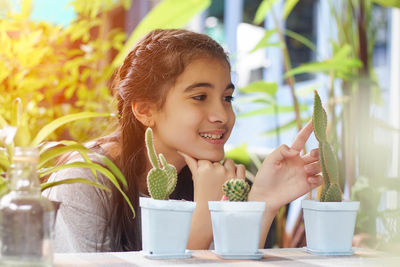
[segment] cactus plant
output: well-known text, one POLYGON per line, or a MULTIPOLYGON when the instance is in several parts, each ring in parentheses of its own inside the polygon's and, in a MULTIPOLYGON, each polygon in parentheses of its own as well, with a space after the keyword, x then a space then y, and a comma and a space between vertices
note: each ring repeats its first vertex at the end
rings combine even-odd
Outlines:
POLYGON ((321 194, 320 201, 325 202, 340 202, 342 199, 342 194, 339 183, 339 173, 337 160, 335 155, 330 144, 328 143, 326 131, 327 127, 327 115, 323 107, 322 108, 321 100, 317 92, 318 91, 314 91, 314 108, 312 120, 313 127, 315 135, 319 143, 320 156, 320 160, 321 166, 324 182, 323 189, 321 194))
POLYGON ((223 190, 224 194, 228 199, 230 201, 247 201, 248 195, 250 190, 250 186, 245 180, 241 179, 231 179, 226 181, 223 185, 223 190))
POLYGON ((165 157, 161 154, 157 157, 155 149, 153 143, 153 133, 151 128, 147 128, 145 135, 145 141, 149 159, 153 167, 147 174, 147 184, 149 193, 152 198, 164 200, 168 199, 171 194, 175 188, 177 181, 177 172, 176 168, 172 165, 167 163, 165 157), (159 165, 161 161, 162 166, 159 165))

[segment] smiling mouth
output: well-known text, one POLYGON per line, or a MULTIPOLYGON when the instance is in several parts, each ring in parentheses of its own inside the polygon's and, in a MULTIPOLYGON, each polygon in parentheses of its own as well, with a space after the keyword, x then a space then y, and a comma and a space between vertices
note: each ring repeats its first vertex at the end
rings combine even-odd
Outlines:
POLYGON ((203 133, 198 134, 203 138, 211 140, 222 140, 224 136, 224 134, 215 134, 203 133))

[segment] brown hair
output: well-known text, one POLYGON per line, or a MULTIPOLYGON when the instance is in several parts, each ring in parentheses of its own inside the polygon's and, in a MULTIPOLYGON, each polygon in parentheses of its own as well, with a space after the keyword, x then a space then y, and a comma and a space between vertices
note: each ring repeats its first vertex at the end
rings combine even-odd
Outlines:
POLYGON ((127 56, 116 74, 113 85, 113 89, 118 101, 120 146, 121 152, 118 158, 118 164, 121 168, 128 182, 128 195, 138 216, 133 220, 129 207, 118 192, 113 192, 113 213, 110 219, 111 237, 111 247, 113 251, 141 250, 141 245, 138 180, 145 173, 146 161, 144 138, 145 127, 134 117, 131 104, 140 101, 147 101, 158 104, 159 109, 163 106, 168 90, 192 60, 201 57, 211 57, 221 59, 229 64, 228 58, 224 50, 218 43, 208 36, 186 30, 176 29, 172 30, 154 30, 142 38, 133 48, 127 56))

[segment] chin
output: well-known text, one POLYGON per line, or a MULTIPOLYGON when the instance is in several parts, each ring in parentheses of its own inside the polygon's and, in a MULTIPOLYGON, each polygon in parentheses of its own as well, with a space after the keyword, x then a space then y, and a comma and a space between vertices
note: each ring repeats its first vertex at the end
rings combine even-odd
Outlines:
POLYGON ((212 162, 218 162, 224 159, 224 152, 219 152, 221 153, 206 154, 198 155, 196 158, 199 160, 208 160, 212 162))

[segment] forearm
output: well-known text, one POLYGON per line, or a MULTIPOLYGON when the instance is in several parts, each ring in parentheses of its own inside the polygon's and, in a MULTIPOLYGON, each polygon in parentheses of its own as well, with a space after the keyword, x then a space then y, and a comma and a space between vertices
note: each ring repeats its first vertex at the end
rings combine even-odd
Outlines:
POLYGON ((208 249, 211 243, 212 239, 212 227, 210 213, 208 207, 208 202, 197 202, 196 208, 193 214, 187 248, 190 249, 208 249))
POLYGON ((264 194, 259 192, 254 188, 253 187, 249 194, 248 201, 262 201, 266 202, 266 206, 262 219, 261 231, 259 244, 259 248, 264 248, 264 247, 267 237, 269 231, 275 216, 276 216, 278 208, 276 207, 271 206, 271 201, 268 200, 264 194))
POLYGON ((263 249, 267 238, 268 233, 274 218, 276 214, 276 212, 269 211, 267 206, 266 209, 264 212, 262 220, 261 233, 260 235, 259 248, 263 249))

